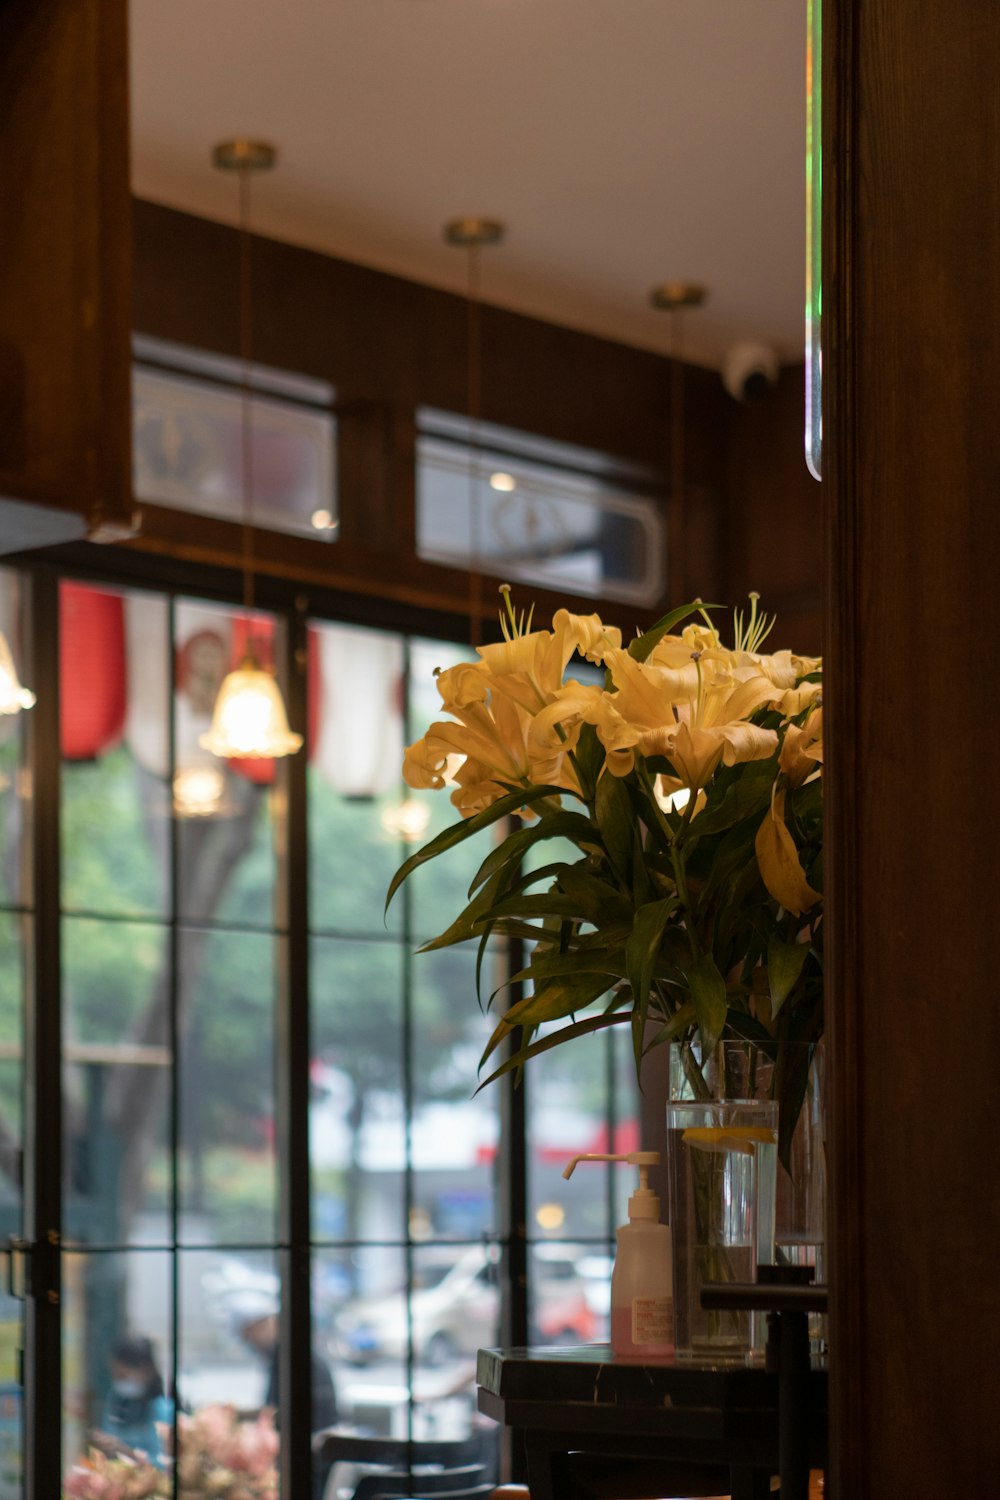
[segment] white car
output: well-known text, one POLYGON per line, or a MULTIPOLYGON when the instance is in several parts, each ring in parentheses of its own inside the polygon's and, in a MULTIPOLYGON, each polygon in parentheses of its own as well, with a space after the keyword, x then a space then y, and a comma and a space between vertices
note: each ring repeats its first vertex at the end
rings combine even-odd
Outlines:
MULTIPOLYGON (((337 1317, 334 1350, 339 1357, 358 1364, 380 1360, 404 1360, 411 1322, 415 1362, 436 1367, 457 1359, 474 1357, 477 1349, 498 1343, 500 1310, 499 1253, 495 1247, 472 1246, 449 1256, 419 1257, 417 1264, 418 1283, 411 1296, 408 1324, 406 1298, 402 1291, 356 1301, 337 1317)), ((535 1337, 541 1344, 577 1344, 606 1338, 610 1260, 575 1245, 542 1244, 534 1247, 535 1337)))

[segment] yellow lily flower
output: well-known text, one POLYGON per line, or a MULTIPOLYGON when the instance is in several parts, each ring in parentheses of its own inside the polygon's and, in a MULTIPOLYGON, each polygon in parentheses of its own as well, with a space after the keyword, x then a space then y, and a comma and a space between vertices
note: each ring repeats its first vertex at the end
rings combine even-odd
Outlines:
POLYGON ((632 769, 636 749, 644 755, 664 755, 672 761, 678 777, 690 788, 703 787, 720 761, 730 765, 747 760, 768 758, 779 745, 776 733, 745 722, 752 713, 778 696, 774 685, 766 677, 748 669, 732 669, 729 653, 711 651, 676 668, 634 661, 625 651, 610 651, 606 658, 617 692, 605 694, 605 711, 597 729, 606 751, 608 768, 616 775, 625 775, 632 769))
POLYGON ((757 859, 763 881, 771 895, 790 913, 800 916, 821 900, 821 895, 809 886, 794 843, 785 821, 784 811, 786 790, 773 792, 770 813, 762 822, 756 836, 755 845, 757 859))
POLYGON ((823 757, 822 722, 822 706, 816 706, 801 727, 790 723, 786 728, 778 763, 790 786, 796 789, 819 772, 823 757))

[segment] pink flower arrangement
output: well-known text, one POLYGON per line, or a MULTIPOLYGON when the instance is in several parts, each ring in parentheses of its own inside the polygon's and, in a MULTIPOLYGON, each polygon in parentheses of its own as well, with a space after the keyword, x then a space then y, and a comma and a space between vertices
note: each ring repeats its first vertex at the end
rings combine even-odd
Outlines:
MULTIPOLYGON (((178 1421, 179 1452, 177 1467, 180 1500, 278 1500, 278 1471, 279 1436, 274 1427, 274 1412, 266 1409, 253 1421, 241 1421, 233 1406, 207 1406, 192 1416, 180 1415, 178 1421)), ((63 1500, 160 1500, 166 1500, 172 1493, 171 1473, 145 1461, 125 1455, 109 1456, 93 1446, 66 1474, 63 1484, 63 1500)), ((172 1428, 160 1428, 165 1444, 172 1440, 172 1428)))

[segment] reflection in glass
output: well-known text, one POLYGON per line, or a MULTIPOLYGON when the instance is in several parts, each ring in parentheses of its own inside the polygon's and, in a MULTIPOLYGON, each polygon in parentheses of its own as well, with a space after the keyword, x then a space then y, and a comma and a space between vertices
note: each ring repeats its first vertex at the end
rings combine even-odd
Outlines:
POLYGON ((463 1239, 497 1232, 496 1171, 501 1090, 496 1084, 474 1095, 476 1069, 495 1022, 483 1016, 476 1001, 475 950, 448 949, 422 955, 413 966, 413 1075, 411 1138, 412 1172, 411 1232, 422 1237, 463 1239))
POLYGON ((117 915, 164 915, 168 903, 169 801, 166 777, 168 754, 168 611, 163 597, 99 589, 65 580, 60 586, 60 731, 62 762, 62 897, 65 910, 117 915))
POLYGON ((64 1231, 67 1238, 95 1244, 122 1244, 141 1231, 163 1240, 170 1191, 169 1140, 170 1010, 171 980, 166 931, 155 924, 69 917, 63 922, 64 1096, 66 1171, 64 1182, 64 1231))
MULTIPOLYGON (((25 961, 31 938, 31 918, 0 911, 0 1242, 7 1245, 9 1238, 23 1236, 21 1153, 23 1138, 22 1120, 24 979, 25 961)), ((0 1495, 5 1500, 17 1500, 21 1493, 23 1472, 23 1410, 20 1357, 24 1344, 22 1320, 23 1301, 4 1290, 0 1292, 0 1495)), ((11 1285, 16 1287, 18 1278, 11 1267, 11 1285)))
POLYGON ((174 717, 174 805, 179 814, 177 829, 178 899, 180 918, 200 922, 226 922, 267 929, 280 919, 278 850, 283 848, 284 799, 279 795, 284 773, 272 760, 222 761, 199 745, 200 736, 208 731, 219 687, 228 670, 240 661, 250 633, 262 659, 270 665, 281 656, 280 635, 274 617, 255 613, 250 621, 226 608, 184 599, 176 604, 173 707, 174 717), (210 787, 207 806, 198 811, 191 806, 191 787, 210 787))
MULTIPOLYGON (((310 917, 314 930, 352 934, 385 934, 383 911, 387 886, 400 859, 400 840, 392 831, 392 812, 400 800, 400 769, 403 748, 402 685, 404 659, 402 638, 382 632, 322 624, 310 630, 311 687, 316 696, 317 730, 309 768, 310 917)), ((389 930, 397 931, 402 918, 398 904, 389 912, 389 930)))
POLYGON ((569 445, 551 443, 487 425, 478 448, 472 447, 466 423, 442 413, 422 413, 422 423, 433 430, 417 438, 417 549, 421 558, 467 567, 478 553, 481 566, 496 576, 651 606, 661 594, 666 540, 661 506, 646 493, 631 493, 608 473, 608 460, 569 445), (489 446, 497 440, 508 445, 503 449, 489 446))
MULTIPOLYGON (((136 366, 133 379, 133 423, 135 488, 138 498, 188 511, 238 521, 242 519, 240 367, 234 362, 143 339, 137 353, 153 361, 180 366, 177 374, 136 366), (198 370, 211 378, 197 379, 198 370)), ((261 393, 252 399, 254 521, 263 528, 329 540, 336 537, 335 424, 327 409, 334 393, 327 384, 255 368, 251 380, 261 393)))
MULTIPOLYGON (((26 722, 23 715, 0 715, 0 904, 21 905, 30 902, 31 873, 30 858, 30 819, 32 806, 25 764, 25 748, 26 722)), ((0 616, 10 617, 17 608, 17 595, 10 583, 11 575, 0 570, 0 616)))
POLYGON ((277 1230, 277 1181, 274 1090, 276 987, 283 945, 268 934, 185 928, 180 935, 179 1013, 183 1038, 179 1074, 180 1203, 186 1223, 222 1243, 261 1242, 275 1238, 277 1230))
POLYGON ((65 1471, 96 1446, 110 1457, 143 1453, 154 1463, 162 1464, 170 1439, 156 1424, 172 1424, 175 1392, 171 1355, 172 1305, 169 1255, 160 1251, 133 1250, 126 1252, 65 1253, 62 1258, 62 1289, 63 1467, 65 1471), (148 1340, 145 1359, 135 1345, 148 1340))
POLYGON ((806 84, 807 88, 806 170, 806 405, 805 444, 807 465, 816 480, 822 479, 822 353, 821 332, 822 298, 822 52, 821 44, 822 14, 821 0, 808 0, 806 84))
POLYGON ((342 941, 316 938, 311 949, 312 1008, 310 1141, 314 1238, 399 1241, 404 1235, 404 1187, 406 1152, 402 1044, 402 996, 403 952, 396 942, 342 941))

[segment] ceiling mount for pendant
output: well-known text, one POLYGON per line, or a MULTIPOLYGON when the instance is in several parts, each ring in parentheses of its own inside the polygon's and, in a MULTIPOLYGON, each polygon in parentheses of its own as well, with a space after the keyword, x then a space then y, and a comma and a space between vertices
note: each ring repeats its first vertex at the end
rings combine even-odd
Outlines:
POLYGON ((702 284, 692 282, 672 281, 654 287, 650 293, 650 304, 658 310, 673 311, 701 306, 707 298, 707 288, 702 284))
POLYGON ((245 138, 237 138, 216 144, 212 153, 212 164, 222 170, 245 171, 267 170, 275 165, 277 153, 275 147, 267 142, 245 138))
POLYGON ((448 244, 464 247, 474 247, 497 244, 503 239, 506 231, 506 225, 500 220, 476 216, 464 216, 448 221, 444 229, 444 238, 448 244))

